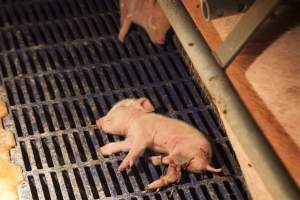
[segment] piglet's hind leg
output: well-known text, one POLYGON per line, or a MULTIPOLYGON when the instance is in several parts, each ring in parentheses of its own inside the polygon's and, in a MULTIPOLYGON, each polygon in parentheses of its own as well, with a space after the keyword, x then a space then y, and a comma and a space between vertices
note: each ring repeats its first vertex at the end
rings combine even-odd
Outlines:
POLYGON ((180 166, 175 164, 173 160, 170 160, 167 173, 165 176, 159 177, 161 178, 151 183, 147 186, 146 186, 145 190, 146 192, 150 192, 154 190, 158 190, 161 188, 169 185, 176 182, 179 182, 181 178, 181 168, 180 166))
POLYGON ((160 164, 168 165, 169 163, 170 157, 168 156, 162 156, 164 157, 160 156, 152 156, 148 158, 153 164, 155 166, 162 165, 160 164))

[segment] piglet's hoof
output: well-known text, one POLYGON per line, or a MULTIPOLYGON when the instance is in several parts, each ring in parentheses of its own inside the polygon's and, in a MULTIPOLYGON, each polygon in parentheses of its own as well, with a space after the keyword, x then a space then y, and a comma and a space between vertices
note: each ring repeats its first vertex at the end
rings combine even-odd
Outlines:
POLYGON ((109 155, 110 155, 114 152, 111 152, 111 150, 105 146, 98 148, 97 150, 100 154, 104 156, 109 155))
POLYGON ((164 182, 164 178, 162 176, 161 178, 149 184, 145 187, 145 191, 148 192, 159 191, 160 189, 168 184, 165 180, 164 182))
POLYGON ((102 148, 100 146, 99 149, 98 147, 96 151, 100 153, 101 155, 102 153, 102 149, 101 151, 102 148))
POLYGON ((160 191, 160 188, 156 188, 151 186, 151 184, 150 184, 146 186, 144 190, 146 192, 151 192, 156 191, 156 192, 160 191))
POLYGON ((105 154, 103 154, 103 153, 100 147, 96 149, 96 152, 101 156, 99 157, 104 158, 105 154))
POLYGON ((118 38, 121 43, 124 43, 125 37, 125 35, 121 34, 120 35, 119 33, 118 38))
POLYGON ((134 161, 133 160, 126 157, 125 157, 121 164, 120 165, 118 169, 120 172, 121 172, 127 169, 127 168, 131 168, 133 165, 134 161))

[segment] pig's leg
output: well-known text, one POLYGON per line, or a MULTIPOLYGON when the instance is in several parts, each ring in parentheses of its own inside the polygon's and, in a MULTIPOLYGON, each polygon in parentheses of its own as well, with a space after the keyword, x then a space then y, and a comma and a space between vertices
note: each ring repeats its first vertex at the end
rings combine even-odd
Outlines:
POLYGON ((186 165, 189 161, 188 157, 184 155, 186 155, 186 153, 181 149, 182 147, 182 145, 177 145, 179 146, 175 146, 174 150, 170 153, 168 157, 169 161, 168 171, 166 175, 161 177, 161 178, 149 184, 145 189, 147 191, 151 191, 157 189, 157 190, 163 187, 176 182, 179 182, 181 178, 181 168, 186 165))
POLYGON ((128 167, 132 167, 135 161, 144 151, 147 147, 150 141, 145 136, 143 133, 137 132, 133 134, 135 137, 133 140, 130 151, 129 152, 125 158, 123 160, 119 167, 119 171, 123 171, 124 170, 128 167))
POLYGON ((152 156, 148 158, 153 164, 153 165, 157 166, 162 164, 167 165, 169 164, 170 158, 169 156, 162 156, 164 157, 160 156, 152 156))
POLYGON ((130 0, 129 1, 127 0, 120 0, 120 11, 121 15, 120 22, 121 26, 124 22, 124 20, 127 16, 129 12, 129 8, 131 3, 130 4, 130 0))
POLYGON ((129 142, 125 140, 126 141, 115 142, 107 144, 102 147, 99 148, 99 152, 100 150, 101 154, 106 155, 110 155, 114 153, 116 153, 122 151, 126 152, 129 151, 130 147, 130 143, 129 142))
POLYGON ((145 191, 149 192, 154 190, 158 190, 163 187, 167 186, 170 184, 177 182, 179 182, 181 178, 181 169, 180 165, 178 165, 172 160, 170 160, 168 168, 167 173, 165 176, 159 177, 161 178, 153 182, 146 186, 145 191))
POLYGON ((126 16, 126 18, 124 20, 122 25, 121 26, 120 30, 119 35, 118 37, 121 42, 124 42, 125 37, 132 23, 132 17, 130 16, 126 16))
POLYGON ((119 171, 123 171, 128 167, 132 167, 136 159, 143 153, 146 148, 146 145, 139 144, 141 145, 137 146, 132 146, 129 152, 122 162, 119 167, 119 171))

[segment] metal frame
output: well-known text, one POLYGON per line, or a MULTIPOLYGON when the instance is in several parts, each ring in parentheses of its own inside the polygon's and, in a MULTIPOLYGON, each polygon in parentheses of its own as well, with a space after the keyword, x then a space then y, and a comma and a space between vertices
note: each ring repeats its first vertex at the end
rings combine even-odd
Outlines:
POLYGON ((256 0, 253 4, 245 14, 239 22, 231 32, 225 39, 218 49, 214 53, 215 56, 218 62, 221 67, 226 68, 230 63, 237 55, 248 40, 262 23, 266 18, 278 4, 281 0, 256 0))
MULTIPOLYGON (((174 30, 179 37, 179 41, 186 52, 194 68, 197 72, 201 80, 201 82, 207 90, 209 95, 213 101, 229 137, 233 137, 237 138, 241 146, 251 162, 253 168, 256 170, 267 189, 273 199, 288 200, 299 199, 300 193, 297 187, 267 141, 266 140, 236 93, 226 75, 212 53, 187 12, 179 0, 158 0, 174 30)), ((239 49, 248 37, 253 31, 246 31, 238 46, 233 49, 239 49)), ((272 2, 269 0, 258 0, 265 2, 272 2)), ((225 60, 233 57, 228 55, 225 60)), ((261 21, 258 23, 253 23, 259 25, 261 21)), ((231 35, 231 38, 235 35, 231 35)), ((259 198, 258 196, 253 198, 259 198)))
POLYGON ((226 16, 229 16, 237 13, 246 11, 253 2, 255 0, 221 0, 223 1, 217 0, 203 0, 202 2, 201 0, 201 5, 202 15, 204 19, 208 21, 214 19, 226 16))

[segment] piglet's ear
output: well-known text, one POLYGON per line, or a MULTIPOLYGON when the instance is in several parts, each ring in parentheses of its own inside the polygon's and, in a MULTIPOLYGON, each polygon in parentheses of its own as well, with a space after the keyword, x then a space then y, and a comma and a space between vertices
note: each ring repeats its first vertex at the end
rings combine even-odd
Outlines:
POLYGON ((140 99, 136 100, 136 102, 141 109, 145 112, 153 112, 155 110, 152 104, 149 99, 142 97, 144 98, 138 98, 140 99))

